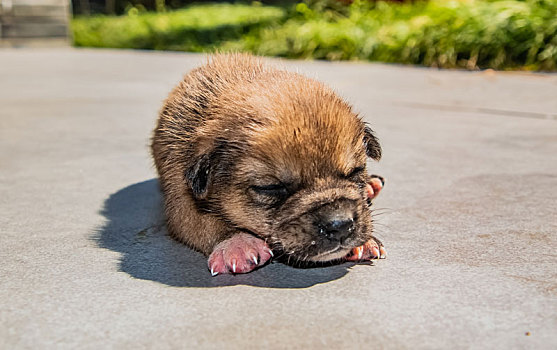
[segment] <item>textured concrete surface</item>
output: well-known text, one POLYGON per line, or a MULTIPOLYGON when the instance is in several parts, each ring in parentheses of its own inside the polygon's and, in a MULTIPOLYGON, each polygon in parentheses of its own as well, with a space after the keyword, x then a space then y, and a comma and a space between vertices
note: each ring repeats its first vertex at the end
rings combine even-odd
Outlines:
POLYGON ((0 51, 0 349, 47 348, 333 348, 440 349, 495 348, 553 349, 557 348, 557 75, 447 71, 358 63, 286 62, 286 66, 328 82, 349 99, 372 125, 383 143, 384 160, 369 165, 388 180, 377 203, 378 236, 387 244, 389 259, 375 264, 352 264, 312 269, 297 269, 276 263, 248 275, 209 277, 204 257, 169 239, 165 232, 155 174, 148 152, 149 136, 163 98, 183 74, 203 60, 203 56, 173 53, 78 50, 4 50, 0 51))

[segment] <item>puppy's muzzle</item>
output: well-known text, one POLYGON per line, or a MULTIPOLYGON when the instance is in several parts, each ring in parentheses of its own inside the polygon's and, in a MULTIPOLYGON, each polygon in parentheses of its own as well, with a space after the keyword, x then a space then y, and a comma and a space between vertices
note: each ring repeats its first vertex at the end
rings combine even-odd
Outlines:
POLYGON ((314 225, 319 235, 331 241, 337 241, 342 243, 353 234, 356 225, 355 221, 357 218, 355 213, 356 205, 355 201, 345 199, 343 200, 339 200, 320 208, 316 214, 318 219, 314 225))

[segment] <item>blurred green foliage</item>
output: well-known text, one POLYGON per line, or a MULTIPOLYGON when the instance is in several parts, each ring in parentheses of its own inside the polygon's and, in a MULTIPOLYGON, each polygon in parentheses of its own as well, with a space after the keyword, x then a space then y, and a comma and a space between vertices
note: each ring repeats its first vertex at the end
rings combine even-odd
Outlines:
POLYGON ((133 7, 128 10, 127 15, 121 16, 110 16, 98 15, 90 17, 77 17, 71 23, 75 46, 168 50, 185 51, 202 51, 218 49, 222 43, 238 40, 257 29, 281 20, 287 12, 279 7, 267 7, 244 5, 217 4, 196 5, 175 11, 158 13, 152 12, 143 12, 137 8, 133 7))
POLYGON ((310 0, 288 6, 264 6, 256 2, 250 5, 230 4, 194 5, 178 11, 159 13, 143 13, 132 7, 126 15, 118 17, 97 16, 76 18, 72 23, 75 45, 83 46, 199 51, 221 50, 248 51, 258 54, 296 58, 311 58, 335 60, 367 60, 431 66, 435 67, 476 69, 481 68, 508 69, 557 70, 557 0, 498 1, 452 0, 417 1, 412 3, 366 2, 355 0, 351 5, 344 5, 336 1, 310 0))

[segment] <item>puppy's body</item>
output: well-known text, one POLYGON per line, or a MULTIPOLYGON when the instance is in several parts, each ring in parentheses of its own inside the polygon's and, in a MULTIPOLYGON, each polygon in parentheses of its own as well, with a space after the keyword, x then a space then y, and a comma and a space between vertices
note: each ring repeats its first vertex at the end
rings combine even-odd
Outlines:
POLYGON ((173 91, 165 102, 153 137, 152 150, 164 195, 168 229, 177 238, 213 258, 212 272, 246 272, 265 262, 273 254, 269 247, 297 260, 326 261, 345 257, 352 249, 372 240, 371 214, 366 204, 367 193, 366 155, 379 160, 381 153, 380 146, 371 132, 351 110, 350 106, 322 84, 297 74, 265 67, 259 59, 251 56, 237 54, 216 56, 206 65, 191 71, 173 91))

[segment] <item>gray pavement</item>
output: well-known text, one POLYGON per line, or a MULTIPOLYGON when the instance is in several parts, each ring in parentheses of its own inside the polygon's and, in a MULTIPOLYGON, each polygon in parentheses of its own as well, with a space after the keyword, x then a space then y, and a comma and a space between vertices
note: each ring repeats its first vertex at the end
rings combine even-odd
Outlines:
POLYGON ((204 60, 202 55, 152 52, 58 49, 3 49, 0 58, 0 349, 49 348, 233 348, 285 348, 486 349, 499 348, 556 349, 557 339, 557 74, 443 71, 376 64, 288 61, 286 66, 325 81, 352 102, 376 131, 384 148, 384 159, 370 167, 387 178, 387 185, 378 200, 377 233, 388 247, 388 259, 374 264, 350 264, 312 269, 297 269, 276 263, 247 275, 210 278, 204 257, 167 238, 161 214, 161 200, 148 150, 149 139, 161 101, 183 74, 204 60))

